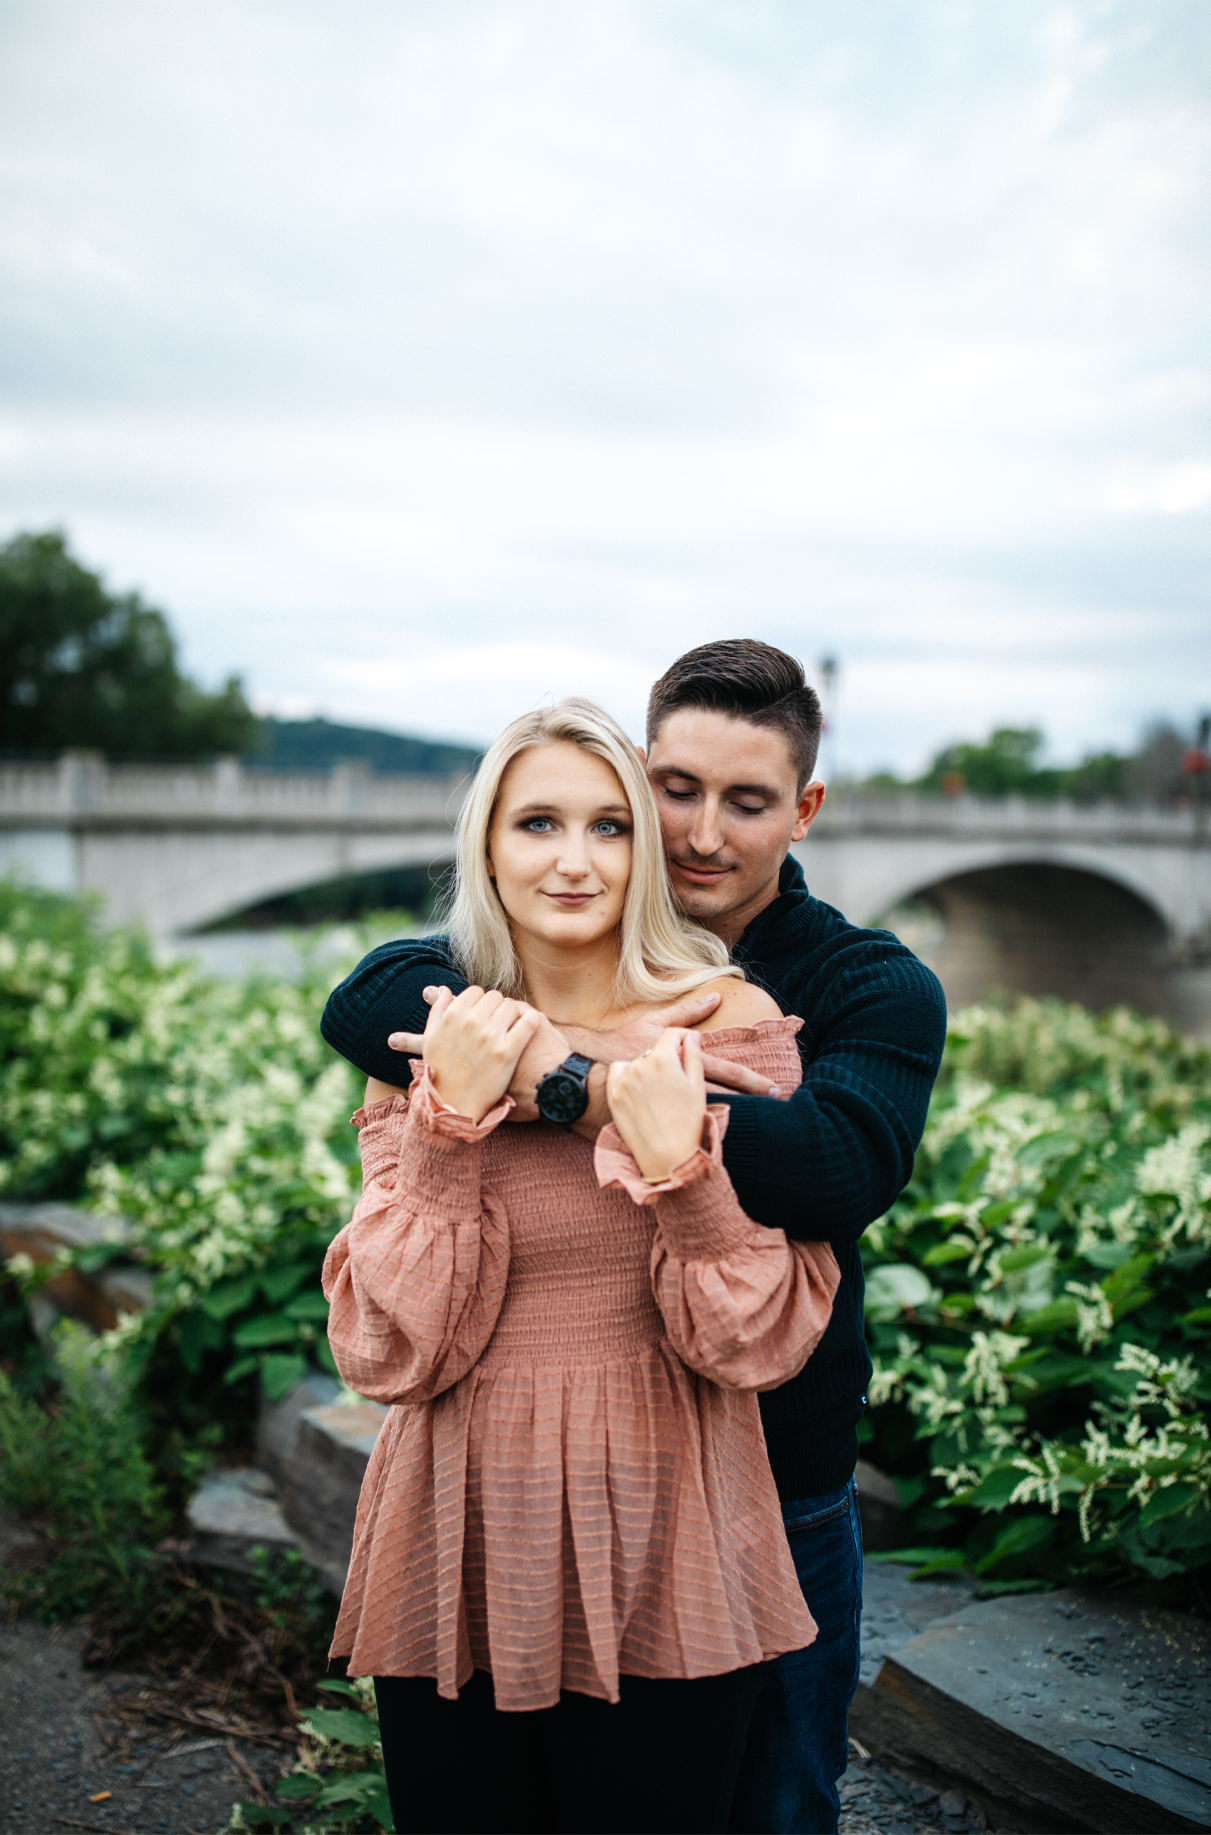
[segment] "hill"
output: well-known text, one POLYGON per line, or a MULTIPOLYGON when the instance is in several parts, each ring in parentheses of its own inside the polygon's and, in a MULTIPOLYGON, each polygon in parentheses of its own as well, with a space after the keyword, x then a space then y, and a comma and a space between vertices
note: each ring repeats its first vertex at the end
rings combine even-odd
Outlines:
POLYGON ((261 746, 245 755, 244 763, 255 768, 327 770, 339 761, 358 761, 375 771, 444 775, 471 771, 482 754, 479 749, 451 742, 433 741, 377 729, 338 724, 320 718, 298 721, 280 720, 269 715, 261 721, 261 746))

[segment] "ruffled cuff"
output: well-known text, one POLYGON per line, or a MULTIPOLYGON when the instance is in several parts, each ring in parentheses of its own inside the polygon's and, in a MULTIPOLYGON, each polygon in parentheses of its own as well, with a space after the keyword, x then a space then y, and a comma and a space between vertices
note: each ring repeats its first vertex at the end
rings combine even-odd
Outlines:
POLYGON ((403 1127, 407 1117, 409 1098, 405 1090, 365 1105, 351 1117, 351 1122, 359 1131, 359 1147, 364 1185, 390 1179, 398 1162, 403 1127))
POLYGON ((410 1107, 418 1123, 430 1133, 469 1144, 484 1139, 508 1116, 516 1105, 511 1096, 505 1095, 478 1123, 443 1102, 433 1084, 429 1069, 423 1060, 413 1059, 410 1063, 413 1079, 410 1089, 410 1107))
POLYGON ((655 1185, 646 1181, 635 1159, 612 1121, 599 1132, 594 1153, 594 1170, 600 1189, 623 1188, 636 1204, 643 1206, 655 1203, 661 1196, 694 1184, 714 1168, 722 1168, 722 1144, 730 1116, 730 1107, 725 1104, 708 1105, 704 1124, 701 1145, 664 1180, 655 1185))

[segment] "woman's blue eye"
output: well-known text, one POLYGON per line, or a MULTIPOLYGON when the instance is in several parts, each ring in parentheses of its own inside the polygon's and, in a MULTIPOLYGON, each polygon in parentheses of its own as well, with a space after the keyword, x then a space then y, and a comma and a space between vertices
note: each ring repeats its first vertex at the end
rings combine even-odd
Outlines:
POLYGON ((595 825, 597 831, 609 838, 618 836, 626 832, 620 823, 610 820, 604 820, 595 825))
POLYGON ((553 826, 549 818, 541 817, 534 817, 526 820, 522 825, 524 830, 532 832, 545 832, 553 826))

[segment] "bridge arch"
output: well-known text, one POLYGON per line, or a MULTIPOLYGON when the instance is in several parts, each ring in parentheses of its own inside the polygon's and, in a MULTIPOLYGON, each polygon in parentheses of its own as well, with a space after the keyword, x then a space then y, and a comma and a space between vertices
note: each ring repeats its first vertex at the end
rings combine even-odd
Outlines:
POLYGON ((933 910, 942 921, 942 935, 929 954, 953 1008, 978 999, 995 989, 1024 994, 1059 996, 1097 1010, 1124 1003, 1148 1012, 1168 1011, 1169 930, 1162 911, 1117 876, 1049 860, 1019 860, 963 870, 915 889, 915 900, 933 910))

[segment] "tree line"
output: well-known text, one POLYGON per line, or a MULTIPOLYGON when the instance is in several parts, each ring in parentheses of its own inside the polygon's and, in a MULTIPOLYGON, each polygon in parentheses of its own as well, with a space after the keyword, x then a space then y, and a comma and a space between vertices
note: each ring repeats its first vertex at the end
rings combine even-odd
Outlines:
MULTIPOLYGON (((474 768, 475 749, 315 720, 294 722, 257 718, 236 675, 209 693, 182 672, 166 615, 134 594, 112 594, 100 577, 74 557, 61 530, 19 533, 0 549, 0 755, 52 755, 69 748, 95 749, 112 758, 238 755, 279 768, 324 768, 339 758, 354 758, 377 770, 451 773, 474 768)), ((856 786, 871 794, 908 790, 931 794, 1167 801, 1206 783, 1205 740, 1194 746, 1170 725, 1157 725, 1134 754, 1100 751, 1067 768, 1040 763, 1045 740, 1040 728, 1000 727, 983 741, 956 741, 939 750, 922 776, 906 779, 880 771, 856 786)))

